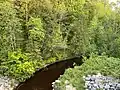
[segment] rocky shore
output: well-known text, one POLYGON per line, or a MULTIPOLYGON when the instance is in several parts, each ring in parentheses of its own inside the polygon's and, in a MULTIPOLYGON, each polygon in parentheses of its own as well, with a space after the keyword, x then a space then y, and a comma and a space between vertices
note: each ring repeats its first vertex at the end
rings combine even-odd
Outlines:
MULTIPOLYGON (((84 84, 85 82, 84 87, 85 87, 84 90, 120 90, 120 79, 117 79, 111 76, 106 76, 102 75, 99 73, 96 75, 91 75, 83 76, 84 84)), ((60 87, 62 86, 59 86, 59 84, 61 81, 60 80, 56 80, 56 81, 52 83, 53 90, 60 90, 64 89, 60 87)), ((67 79, 65 82, 65 86, 64 90, 76 90, 76 88, 72 86, 72 83, 71 85, 67 79)))
POLYGON ((0 76, 0 90, 13 90, 15 86, 16 87, 18 84, 18 82, 16 80, 12 79, 9 78, 5 76, 6 77, 0 76))
POLYGON ((120 79, 117 79, 113 77, 109 76, 104 76, 99 73, 96 75, 91 75, 83 76, 83 78, 85 82, 85 90, 120 90, 120 79))

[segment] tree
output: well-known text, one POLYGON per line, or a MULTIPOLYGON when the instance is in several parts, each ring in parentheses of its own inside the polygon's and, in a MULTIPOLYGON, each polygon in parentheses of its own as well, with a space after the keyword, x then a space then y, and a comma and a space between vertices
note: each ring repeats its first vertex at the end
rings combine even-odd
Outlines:
POLYGON ((0 25, 0 53, 1 57, 7 55, 8 50, 9 51, 13 51, 17 49, 18 48, 20 48, 20 44, 21 40, 20 41, 21 35, 20 36, 21 32, 20 29, 21 31, 19 20, 16 16, 16 10, 14 10, 13 4, 10 3, 5 1, 6 2, 0 3, 0 22, 1 20, 0 25))

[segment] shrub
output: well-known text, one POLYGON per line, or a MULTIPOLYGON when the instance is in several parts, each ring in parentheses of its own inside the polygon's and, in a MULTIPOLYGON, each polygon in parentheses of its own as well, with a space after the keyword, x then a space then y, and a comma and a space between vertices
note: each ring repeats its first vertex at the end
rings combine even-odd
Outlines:
POLYGON ((61 88, 61 90, 64 90, 65 88, 65 81, 67 80, 74 86, 72 87, 76 87, 77 90, 84 90, 84 82, 82 77, 87 75, 89 74, 93 75, 91 74, 95 74, 100 73, 104 75, 108 75, 113 76, 117 78, 120 78, 120 59, 111 57, 103 56, 91 56, 90 58, 85 61, 85 63, 80 66, 75 66, 72 70, 72 68, 67 69, 64 74, 65 75, 60 76, 59 80, 61 81, 60 83, 56 84, 57 86, 61 88))
POLYGON ((56 61, 56 58, 50 58, 47 60, 33 59, 29 58, 30 56, 30 54, 26 53, 22 53, 21 50, 19 50, 12 52, 8 52, 8 58, 5 60, 1 62, 0 71, 1 74, 6 76, 10 76, 15 79, 19 81, 20 82, 22 82, 31 77, 36 70, 41 68, 45 66, 47 64, 49 64, 56 61))

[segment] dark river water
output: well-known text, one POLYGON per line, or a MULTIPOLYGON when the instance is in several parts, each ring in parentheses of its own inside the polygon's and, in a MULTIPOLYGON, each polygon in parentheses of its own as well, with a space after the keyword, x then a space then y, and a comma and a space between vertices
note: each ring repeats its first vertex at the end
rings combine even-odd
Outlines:
POLYGON ((29 79, 24 82, 19 84, 14 90, 52 90, 52 82, 53 82, 60 77, 60 75, 64 74, 65 70, 65 69, 69 68, 73 68, 73 64, 75 61, 77 65, 78 64, 81 65, 82 63, 81 57, 75 57, 73 58, 64 60, 56 62, 47 66, 46 68, 43 68, 38 71, 35 73, 34 72, 34 76, 33 76, 29 79))

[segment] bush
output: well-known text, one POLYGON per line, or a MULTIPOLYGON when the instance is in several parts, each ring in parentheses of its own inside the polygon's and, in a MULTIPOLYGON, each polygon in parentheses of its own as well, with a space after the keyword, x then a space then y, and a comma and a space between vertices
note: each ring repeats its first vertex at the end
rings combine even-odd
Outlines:
POLYGON ((56 61, 56 58, 49 58, 48 60, 32 59, 30 58, 30 54, 26 53, 22 53, 21 50, 16 50, 18 51, 10 52, 8 54, 8 58, 4 61, 1 62, 0 71, 1 74, 6 76, 10 76, 15 79, 19 81, 20 82, 22 82, 31 77, 36 70, 43 67, 47 64, 49 64, 56 61))
POLYGON ((107 76, 108 75, 113 76, 117 78, 120 78, 120 59, 111 57, 103 56, 91 56, 90 58, 85 61, 85 63, 80 66, 76 66, 72 69, 70 68, 65 71, 64 75, 60 76, 59 80, 61 81, 60 83, 56 84, 59 88, 60 86, 60 90, 64 90, 65 88, 65 81, 67 80, 74 86, 72 87, 76 87, 77 90, 84 90, 84 82, 82 77, 87 75, 90 74, 92 74, 90 75, 100 73, 107 76))

